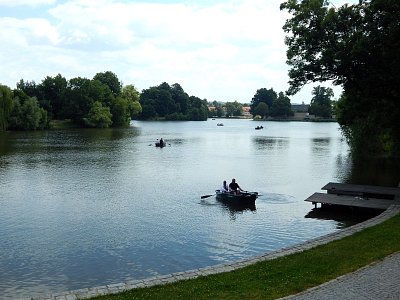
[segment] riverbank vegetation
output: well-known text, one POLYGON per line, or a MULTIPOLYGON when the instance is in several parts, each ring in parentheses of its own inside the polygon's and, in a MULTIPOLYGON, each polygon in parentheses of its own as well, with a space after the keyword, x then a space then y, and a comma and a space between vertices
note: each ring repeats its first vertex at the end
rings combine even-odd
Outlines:
POLYGON ((177 82, 171 86, 165 82, 157 86, 144 89, 140 95, 140 101, 143 110, 138 119, 155 119, 178 120, 182 120, 203 121, 208 119, 208 105, 207 100, 203 100, 195 96, 189 96, 177 82))
POLYGON ((119 294, 97 297, 98 300, 105 299, 274 299, 301 292, 311 287, 316 286, 345 274, 356 270, 370 263, 380 260, 393 253, 400 251, 400 214, 383 223, 366 229, 351 236, 302 252, 269 261, 261 262, 235 271, 188 280, 162 286, 136 289, 119 294))
POLYGON ((289 95, 293 95, 309 82, 323 82, 328 80, 343 87, 343 93, 337 104, 337 118, 342 130, 355 154, 359 156, 373 155, 400 156, 400 84, 400 42, 400 2, 396 0, 363 0, 353 5, 346 4, 337 8, 328 1, 304 1, 290 0, 281 4, 281 9, 286 10, 293 16, 285 22, 283 29, 287 34, 285 42, 288 47, 287 54, 288 63, 291 68, 289 72, 290 82, 289 95))
POLYGON ((68 80, 59 74, 53 78, 48 76, 39 84, 22 80, 17 83, 16 89, 11 90, 8 86, 0 85, 0 109, 2 113, 0 116, 1 130, 37 130, 49 128, 56 120, 60 125, 62 120, 70 120, 76 127, 96 127, 100 128, 128 126, 131 118, 136 117, 142 111, 139 99, 139 94, 133 85, 122 86, 116 75, 108 70, 108 72, 98 73, 91 79, 78 77, 68 80))

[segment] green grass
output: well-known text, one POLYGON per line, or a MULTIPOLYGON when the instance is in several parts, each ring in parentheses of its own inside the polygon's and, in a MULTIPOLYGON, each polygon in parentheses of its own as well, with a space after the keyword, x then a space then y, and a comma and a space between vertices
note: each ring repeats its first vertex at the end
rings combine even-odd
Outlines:
POLYGON ((261 262, 235 271, 188 280, 165 285, 131 290, 120 294, 97 297, 96 299, 234 299, 273 299, 297 293, 335 278, 339 276, 356 270, 370 263, 380 260, 393 253, 400 251, 400 214, 383 223, 364 230, 351 236, 302 252, 269 261, 261 262))
POLYGON ((50 123, 50 128, 53 129, 67 129, 74 128, 77 126, 69 119, 65 119, 67 120, 51 120, 50 123))

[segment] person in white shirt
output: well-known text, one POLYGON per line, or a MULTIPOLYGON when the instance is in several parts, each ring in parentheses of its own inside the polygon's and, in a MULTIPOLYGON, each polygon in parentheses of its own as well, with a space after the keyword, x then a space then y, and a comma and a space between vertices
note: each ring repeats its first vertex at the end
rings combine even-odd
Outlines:
POLYGON ((220 189, 221 192, 228 192, 229 191, 228 188, 227 183, 224 179, 222 187, 220 189))

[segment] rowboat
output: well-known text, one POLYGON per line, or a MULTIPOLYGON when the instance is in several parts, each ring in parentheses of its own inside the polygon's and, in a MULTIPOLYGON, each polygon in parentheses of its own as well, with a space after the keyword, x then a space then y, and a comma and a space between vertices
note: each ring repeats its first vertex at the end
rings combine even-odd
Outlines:
POLYGON ((250 204, 254 204, 257 197, 258 197, 258 193, 256 192, 241 192, 238 194, 233 193, 229 192, 221 192, 220 190, 216 190, 216 199, 222 202, 230 204, 238 204, 243 205, 250 204))
POLYGON ((161 147, 161 148, 166 146, 166 143, 165 142, 159 143, 161 142, 156 142, 155 145, 157 147, 161 147))

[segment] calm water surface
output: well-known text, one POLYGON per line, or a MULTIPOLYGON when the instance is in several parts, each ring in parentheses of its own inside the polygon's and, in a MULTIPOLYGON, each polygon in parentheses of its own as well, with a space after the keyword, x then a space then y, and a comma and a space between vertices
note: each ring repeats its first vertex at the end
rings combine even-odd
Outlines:
POLYGON ((225 126, 217 128, 215 119, 204 122, 132 122, 131 128, 111 130, 58 130, 42 132, 24 132, 4 133, 0 135, 0 292, 2 298, 36 296, 48 293, 115 283, 193 269, 236 260, 278 249, 338 230, 348 223, 341 221, 312 218, 312 205, 302 201, 330 181, 343 181, 349 171, 348 147, 335 123, 265 122, 263 130, 257 131, 253 128, 260 123, 247 120, 222 120, 225 126), (213 193, 225 179, 230 181, 233 176, 244 189, 260 192, 261 196, 256 202, 256 208, 237 209, 223 205, 213 197, 201 200, 200 196, 213 193), (155 140, 163 137, 169 145, 162 149, 153 147, 155 140))

